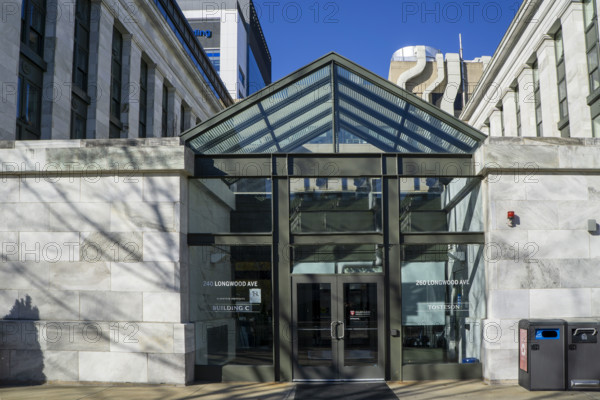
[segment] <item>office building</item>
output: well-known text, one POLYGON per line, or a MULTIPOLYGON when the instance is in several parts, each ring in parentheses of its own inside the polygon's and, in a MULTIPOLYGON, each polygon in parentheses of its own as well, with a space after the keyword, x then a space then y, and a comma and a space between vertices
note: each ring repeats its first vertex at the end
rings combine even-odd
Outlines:
POLYGON ((179 0, 178 2, 196 35, 229 91, 233 99, 242 99, 258 91, 271 83, 271 55, 261 27, 255 7, 251 0, 230 0, 218 2, 202 0, 179 0))
POLYGON ((600 316, 600 284, 595 274, 599 259, 598 224, 600 217, 598 206, 599 156, 600 86, 598 28, 598 2, 594 0, 576 1, 528 1, 523 2, 461 116, 469 124, 489 135, 480 161, 488 171, 486 243, 497 257, 497 262, 487 264, 489 304, 486 323, 495 328, 489 330, 490 340, 484 342, 482 353, 485 380, 492 381, 516 380, 518 376, 518 319, 523 318, 585 318, 600 316), (510 210, 518 216, 515 227, 507 226, 507 214, 510 210))
MULTIPOLYGON (((171 58, 185 60, 197 79, 174 91, 184 97, 193 84, 204 88, 212 114, 179 137, 118 140, 15 140, 16 134, 1 142, 0 239, 2 246, 0 277, 0 378, 18 382, 58 381, 185 384, 197 380, 248 381, 482 379, 492 382, 515 380, 518 372, 518 319, 592 317, 600 314, 600 283, 595 270, 599 259, 600 143, 593 137, 598 39, 596 2, 542 1, 525 1, 459 118, 332 52, 257 93, 232 105, 224 85, 212 91, 184 45, 171 58)), ((159 1, 140 6, 166 29, 143 32, 170 39, 173 53, 180 37, 171 30, 178 20, 194 35, 174 4, 159 1)), ((119 40, 113 40, 116 21, 104 2, 92 2, 102 12, 99 25, 109 36, 98 49, 110 50, 111 70, 118 70, 119 40)), ((26 50, 3 43, 16 73, 19 57, 28 58, 41 28, 25 26, 26 50)), ((108 99, 91 123, 100 139, 110 137, 110 103, 108 99)), ((21 31, 17 21, 2 27, 6 36, 21 31)), ((142 19, 130 25, 132 41, 142 19)))
POLYGON ((4 3, 1 46, 4 60, 0 72, 3 84, 3 105, 1 113, 0 136, 4 140, 43 139, 92 139, 162 137, 175 136, 231 104, 232 100, 190 29, 174 1, 127 2, 49 2, 41 0, 4 3))
POLYGON ((462 60, 460 53, 449 53, 445 55, 438 50, 429 46, 407 46, 396 51, 393 55, 390 65, 389 80, 401 87, 431 103, 454 116, 458 117, 471 96, 491 58, 487 55, 473 60, 462 60))

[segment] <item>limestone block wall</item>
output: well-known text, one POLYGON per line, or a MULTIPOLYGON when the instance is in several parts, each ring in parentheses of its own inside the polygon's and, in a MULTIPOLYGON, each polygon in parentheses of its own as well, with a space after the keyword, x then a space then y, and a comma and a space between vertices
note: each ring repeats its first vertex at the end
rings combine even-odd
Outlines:
POLYGON ((525 318, 587 318, 600 316, 600 275, 597 270, 600 262, 600 230, 588 232, 588 219, 600 220, 600 141, 593 139, 524 139, 490 138, 477 155, 477 161, 486 175, 483 187, 486 234, 487 317, 483 329, 483 362, 485 379, 491 381, 518 380, 518 320, 525 318), (516 226, 510 228, 507 223, 507 211, 514 211, 516 215, 516 226))
POLYGON ((187 252, 185 214, 187 200, 186 187, 186 151, 177 139, 145 139, 147 140, 2 142, 0 153, 1 172, 0 201, 0 380, 15 382, 37 381, 123 382, 184 384, 193 378, 193 325, 187 323, 187 252))

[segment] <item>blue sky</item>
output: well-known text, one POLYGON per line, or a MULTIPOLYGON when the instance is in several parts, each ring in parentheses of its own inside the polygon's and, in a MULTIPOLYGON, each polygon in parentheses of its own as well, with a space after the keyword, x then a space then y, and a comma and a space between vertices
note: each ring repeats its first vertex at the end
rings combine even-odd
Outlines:
POLYGON ((422 1, 386 0, 374 1, 342 0, 254 0, 273 60, 273 82, 331 51, 335 51, 387 79, 391 55, 399 48, 411 45, 428 45, 440 50, 444 53, 459 52, 459 32, 463 37, 464 58, 469 60, 482 55, 492 55, 521 4, 522 0, 486 1, 422 1))

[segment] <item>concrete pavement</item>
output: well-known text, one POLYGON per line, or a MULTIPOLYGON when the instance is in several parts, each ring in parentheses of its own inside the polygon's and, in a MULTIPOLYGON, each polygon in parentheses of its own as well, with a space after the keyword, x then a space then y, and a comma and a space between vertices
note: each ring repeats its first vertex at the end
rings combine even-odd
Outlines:
MULTIPOLYGON (((165 386, 74 386, 51 384, 36 386, 12 387, 0 387, 0 400, 111 400, 115 399, 146 400, 192 400, 196 399, 211 400, 295 400, 295 383, 212 383, 210 384, 197 384, 185 387, 165 386)), ((400 399, 407 398, 418 400, 433 399, 543 399, 568 399, 579 400, 600 399, 600 392, 529 392, 519 386, 511 385, 487 385, 480 381, 431 381, 429 382, 389 382, 388 385, 400 399)), ((332 400, 338 398, 333 395, 332 400)))

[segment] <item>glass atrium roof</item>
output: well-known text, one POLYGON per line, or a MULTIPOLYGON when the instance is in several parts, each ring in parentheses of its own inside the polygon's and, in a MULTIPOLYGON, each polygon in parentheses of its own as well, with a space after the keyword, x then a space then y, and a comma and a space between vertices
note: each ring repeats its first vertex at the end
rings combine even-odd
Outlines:
POLYGON ((388 81, 334 53, 330 53, 287 77, 256 93, 185 133, 181 136, 197 154, 300 153, 338 153, 389 152, 393 153, 468 154, 474 151, 486 136, 468 125, 388 81))

